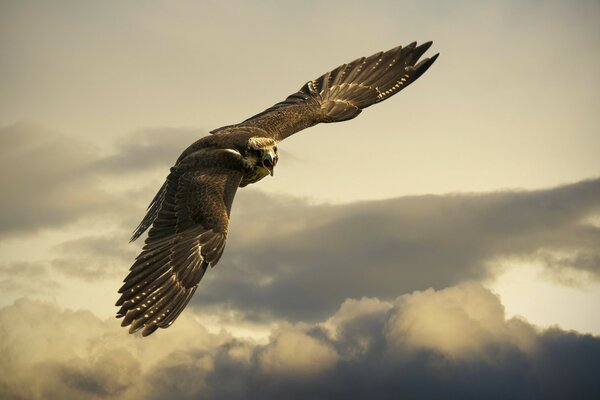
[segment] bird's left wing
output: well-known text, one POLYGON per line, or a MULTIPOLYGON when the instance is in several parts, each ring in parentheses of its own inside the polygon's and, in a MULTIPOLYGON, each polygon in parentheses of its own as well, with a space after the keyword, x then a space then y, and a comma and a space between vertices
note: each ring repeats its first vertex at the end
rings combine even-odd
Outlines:
POLYGON ((417 46, 415 42, 403 47, 399 46, 386 52, 380 52, 367 57, 363 57, 342 65, 314 80, 308 82, 297 92, 262 112, 236 125, 226 126, 215 130, 210 133, 224 133, 238 127, 252 127, 262 129, 276 141, 280 141, 299 131, 319 123, 339 122, 354 118, 365 108, 389 98, 408 86, 422 75, 433 63, 439 54, 419 60, 433 42, 428 42, 417 46))
POLYGON ((121 296, 116 305, 121 307, 116 316, 124 318, 121 326, 130 326, 131 334, 143 328, 142 335, 149 335, 157 329, 170 326, 190 300, 209 265, 214 266, 222 255, 225 245, 230 212, 233 199, 242 177, 242 172, 236 167, 241 161, 238 154, 229 150, 202 150, 190 156, 172 168, 164 187, 164 193, 157 216, 153 223, 142 251, 132 266, 120 290, 121 296))

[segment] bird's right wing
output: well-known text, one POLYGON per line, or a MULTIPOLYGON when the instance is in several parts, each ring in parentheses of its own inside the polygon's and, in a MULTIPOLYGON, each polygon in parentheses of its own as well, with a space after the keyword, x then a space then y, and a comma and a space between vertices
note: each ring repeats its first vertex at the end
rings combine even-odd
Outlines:
POLYGON ((299 131, 319 123, 339 122, 354 118, 365 108, 389 98, 419 78, 435 61, 438 55, 418 61, 433 42, 428 42, 417 46, 415 42, 404 47, 400 46, 385 52, 380 52, 368 57, 359 58, 350 63, 342 65, 314 80, 307 82, 299 91, 264 111, 236 125, 226 126, 215 130, 210 133, 225 133, 232 128, 241 127, 251 127, 263 129, 278 142, 299 131))
POLYGON ((157 212, 151 206, 149 212, 156 215, 142 251, 132 266, 120 290, 121 296, 116 305, 121 307, 116 316, 124 317, 122 326, 130 326, 131 334, 142 328, 144 337, 157 329, 170 326, 190 300, 208 267, 216 264, 220 258, 225 246, 230 211, 235 194, 242 177, 240 155, 228 150, 209 149, 196 152, 172 168, 160 195, 160 202, 156 204, 157 212))

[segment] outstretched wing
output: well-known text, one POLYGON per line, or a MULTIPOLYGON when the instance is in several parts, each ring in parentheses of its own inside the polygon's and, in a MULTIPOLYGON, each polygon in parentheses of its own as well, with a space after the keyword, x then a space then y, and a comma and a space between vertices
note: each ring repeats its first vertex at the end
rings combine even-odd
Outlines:
POLYGON ((316 79, 308 82, 296 93, 290 95, 287 99, 252 117, 239 124, 223 127, 215 130, 210 133, 223 133, 234 127, 256 127, 264 130, 278 142, 299 131, 319 123, 339 122, 354 118, 365 108, 389 98, 419 78, 435 61, 439 54, 417 61, 433 43, 428 42, 418 46, 414 42, 404 47, 400 46, 385 52, 380 52, 368 57, 359 58, 348 64, 344 64, 316 79))
POLYGON ((143 328, 142 335, 147 336, 157 329, 170 326, 190 300, 207 268, 216 264, 223 253, 232 202, 243 174, 236 166, 239 156, 226 150, 202 150, 192 155, 178 165, 172 168, 163 188, 158 210, 148 210, 156 215, 142 251, 132 266, 120 290, 121 296, 116 305, 121 307, 116 317, 124 317, 122 326, 130 326, 130 334, 143 328))

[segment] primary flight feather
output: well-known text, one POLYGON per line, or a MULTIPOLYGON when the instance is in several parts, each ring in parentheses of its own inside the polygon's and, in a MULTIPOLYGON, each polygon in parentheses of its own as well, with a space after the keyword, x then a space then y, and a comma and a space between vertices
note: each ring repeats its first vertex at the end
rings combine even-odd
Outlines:
POLYGON ((142 335, 147 336, 159 328, 166 328, 172 324, 190 300, 209 265, 214 266, 220 259, 225 246, 231 208, 237 188, 256 182, 268 175, 272 175, 279 158, 277 147, 278 142, 299 131, 320 123, 340 122, 354 118, 365 108, 391 97, 416 80, 433 64, 439 54, 419 60, 432 43, 428 42, 418 46, 413 43, 352 61, 306 83, 299 91, 264 111, 240 123, 219 128, 192 144, 180 155, 164 183, 149 205, 146 215, 133 233, 132 242, 150 228, 144 247, 132 266, 119 292, 121 296, 116 304, 120 308, 116 316, 123 319, 122 326, 130 326, 130 334, 142 329, 142 335))

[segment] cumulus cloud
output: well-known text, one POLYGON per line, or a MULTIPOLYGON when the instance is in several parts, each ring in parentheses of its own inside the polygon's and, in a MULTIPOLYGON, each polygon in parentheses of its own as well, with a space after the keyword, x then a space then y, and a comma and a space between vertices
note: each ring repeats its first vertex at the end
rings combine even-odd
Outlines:
POLYGON ((449 357, 470 359, 486 353, 490 347, 501 345, 513 345, 525 352, 532 351, 535 333, 532 328, 516 320, 505 322, 504 309, 496 296, 477 283, 465 283, 458 286, 436 292, 432 289, 403 296, 398 299, 386 327, 386 337, 392 348, 401 350, 407 348, 418 350, 422 349, 439 352, 449 357))
POLYGON ((291 375, 296 377, 306 375, 311 375, 318 374, 333 368, 338 358, 337 354, 332 348, 312 337, 300 331, 291 329, 287 329, 277 334, 273 339, 271 344, 258 354, 258 364, 261 370, 268 375, 291 375))
MULTIPOLYGON (((152 388, 152 382, 141 381, 141 376, 153 376, 153 367, 168 370, 179 360, 178 355, 194 356, 194 352, 201 352, 218 347, 219 342, 227 340, 226 336, 209 335, 203 327, 189 318, 184 318, 173 336, 146 341, 130 336, 120 328, 117 320, 102 321, 87 311, 59 310, 56 306, 24 299, 0 310, 0 344, 2 377, 0 377, 0 398, 30 398, 34 399, 55 398, 139 398, 152 388)), ((192 363, 201 363, 195 356, 192 363)), ((169 383, 158 381, 164 385, 169 383)))
POLYGON ((523 320, 506 320, 499 298, 477 283, 465 283, 437 291, 431 289, 401 296, 388 303, 375 298, 349 299, 324 321, 314 324, 287 324, 275 329, 266 345, 235 338, 224 332, 212 335, 188 313, 169 330, 147 338, 129 335, 113 320, 102 321, 87 311, 60 310, 55 306, 24 299, 0 310, 0 398, 155 399, 213 399, 310 398, 347 399, 368 397, 386 399, 399 398, 595 398, 600 392, 596 372, 600 366, 600 338, 554 329, 542 331, 523 320))

